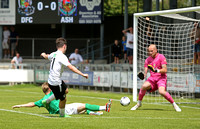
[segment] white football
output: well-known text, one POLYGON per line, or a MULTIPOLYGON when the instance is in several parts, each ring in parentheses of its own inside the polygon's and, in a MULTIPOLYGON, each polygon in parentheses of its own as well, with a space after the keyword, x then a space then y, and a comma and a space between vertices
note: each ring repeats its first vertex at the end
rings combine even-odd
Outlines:
POLYGON ((130 104, 130 99, 127 97, 125 96, 121 98, 120 103, 122 106, 126 106, 130 104))

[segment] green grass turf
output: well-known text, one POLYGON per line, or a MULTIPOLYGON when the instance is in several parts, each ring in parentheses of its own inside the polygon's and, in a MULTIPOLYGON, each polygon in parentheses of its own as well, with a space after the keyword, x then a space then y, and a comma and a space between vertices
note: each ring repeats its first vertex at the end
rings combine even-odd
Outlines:
MULTIPOLYGON (((133 111, 129 110, 137 103, 130 102, 132 103, 128 106, 124 107, 120 105, 119 101, 122 96, 128 96, 132 101, 132 95, 128 94, 120 94, 116 93, 104 92, 86 91, 74 89, 69 89, 69 92, 67 96, 68 100, 67 103, 77 102, 95 104, 99 105, 103 105, 107 102, 109 98, 113 99, 113 103, 110 113, 104 112, 104 114, 100 116, 92 116, 85 114, 78 115, 74 115, 70 118, 59 118, 58 115, 49 115, 45 108, 40 108, 36 107, 32 108, 26 108, 12 109, 11 106, 18 104, 22 104, 30 102, 34 102, 42 98, 44 95, 41 89, 41 87, 32 85, 18 85, 16 86, 0 86, 0 129, 43 129, 41 128, 49 129, 56 129, 69 128, 80 129, 78 128, 87 129, 129 129, 137 128, 146 129, 166 129, 179 128, 183 129, 185 128, 196 129, 200 128, 200 104, 181 104, 180 106, 183 112, 175 112, 171 104, 149 104, 145 103, 139 110, 133 111), (51 118, 46 118, 43 116, 48 116, 51 118), (18 111, 16 112, 10 112, 12 111, 18 111), (9 110, 5 111, 4 109, 9 110)), ((194 102, 200 102, 197 98, 194 102)))

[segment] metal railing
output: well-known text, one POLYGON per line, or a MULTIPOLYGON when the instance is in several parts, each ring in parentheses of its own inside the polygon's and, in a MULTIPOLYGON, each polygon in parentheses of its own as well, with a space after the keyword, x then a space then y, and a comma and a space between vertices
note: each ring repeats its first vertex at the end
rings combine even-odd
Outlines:
MULTIPOLYGON (((16 51, 17 51, 24 57, 22 58, 33 59, 37 59, 41 58, 40 56, 41 52, 51 53, 51 52, 56 50, 55 42, 56 38, 18 38, 18 46, 16 47, 16 51)), ((84 49, 88 50, 92 47, 94 47, 93 43, 94 44, 98 44, 99 42, 99 38, 84 38, 80 39, 67 39, 68 47, 67 53, 65 54, 69 55, 74 52, 74 49, 77 48, 82 51, 80 51, 81 53, 84 49)), ((87 51, 86 52, 87 54, 87 51)))
POLYGON ((82 53, 86 53, 81 55, 84 57, 82 58, 87 59, 91 59, 91 63, 94 63, 95 60, 99 60, 101 59, 106 60, 106 61, 108 64, 112 62, 112 45, 114 44, 111 44, 104 46, 103 51, 103 56, 102 59, 100 55, 101 51, 101 48, 100 50, 99 44, 96 44, 89 46, 88 49, 87 48, 82 50, 81 49, 82 53), (88 50, 86 51, 88 52, 83 52, 84 50, 88 50))
MULTIPOLYGON (((112 62, 112 44, 104 46, 103 51, 104 52, 101 51, 100 46, 100 42, 99 38, 84 38, 82 39, 67 39, 68 45, 67 51, 66 54, 69 57, 71 53, 73 53, 75 48, 78 48, 81 55, 82 55, 83 59, 90 59, 92 64, 93 62, 94 64, 94 60, 99 60, 97 59, 106 60, 108 64, 112 62), (102 54, 100 53, 103 53, 103 57, 99 56, 102 54)), ((16 49, 24 59, 39 59, 41 58, 40 55, 42 52, 50 53, 56 50, 55 43, 56 38, 19 38, 18 41, 18 45, 16 49)))

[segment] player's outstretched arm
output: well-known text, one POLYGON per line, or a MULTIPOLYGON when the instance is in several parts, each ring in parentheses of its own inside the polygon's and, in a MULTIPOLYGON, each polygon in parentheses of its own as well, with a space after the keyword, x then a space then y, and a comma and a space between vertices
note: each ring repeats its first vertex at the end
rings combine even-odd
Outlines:
POLYGON ((162 74, 167 73, 167 66, 168 65, 164 64, 162 65, 162 69, 160 69, 160 73, 162 74))
POLYGON ((144 78, 148 77, 147 76, 148 68, 146 66, 144 69, 144 78))
POLYGON ((47 54, 43 52, 42 54, 41 52, 41 56, 46 59, 48 59, 49 54, 47 54))
POLYGON ((34 102, 31 102, 26 104, 16 105, 12 106, 13 110, 14 108, 27 107, 35 107, 35 106, 34 102))
POLYGON ((75 67, 72 65, 68 65, 67 67, 72 71, 86 78, 87 79, 88 78, 88 74, 84 74, 75 67))

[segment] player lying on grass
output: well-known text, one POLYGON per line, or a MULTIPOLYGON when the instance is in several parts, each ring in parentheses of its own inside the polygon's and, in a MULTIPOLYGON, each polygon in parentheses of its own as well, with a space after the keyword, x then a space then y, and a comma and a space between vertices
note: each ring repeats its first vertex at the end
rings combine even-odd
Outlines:
MULTIPOLYGON (((87 112, 87 114, 92 115, 101 115, 104 113, 100 111, 105 111, 110 112, 111 104, 112 104, 112 100, 110 99, 108 103, 107 102, 105 106, 94 105, 81 103, 76 103, 66 104, 65 107, 65 114, 70 115, 77 114, 81 114, 87 112), (99 112, 94 112, 94 111, 98 111, 99 112)), ((32 102, 25 104, 16 105, 11 108, 15 109, 13 108, 28 107, 36 107, 34 106, 40 107, 44 107, 44 105, 43 106, 42 101, 50 97, 53 93, 50 88, 49 89, 48 83, 43 83, 42 88, 43 91, 45 95, 43 98, 38 101, 34 102, 32 102)), ((48 107, 45 107, 48 110, 49 114, 59 114, 59 101, 61 100, 54 100, 50 102, 48 107)))
POLYGON ((145 60, 144 69, 144 78, 141 79, 147 78, 146 77, 148 69, 150 69, 150 76, 143 84, 140 90, 139 94, 139 98, 138 102, 135 106, 131 108, 131 110, 135 110, 140 107, 141 107, 141 103, 144 96, 146 92, 146 91, 153 92, 157 90, 158 90, 161 95, 172 104, 174 108, 177 112, 181 112, 181 110, 177 104, 174 101, 170 94, 166 91, 167 75, 166 76, 167 70, 167 64, 165 56, 161 54, 157 53, 157 50, 156 45, 152 44, 148 47, 149 57, 145 60))

